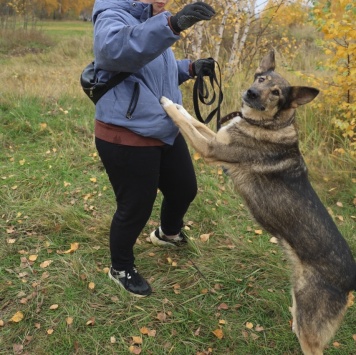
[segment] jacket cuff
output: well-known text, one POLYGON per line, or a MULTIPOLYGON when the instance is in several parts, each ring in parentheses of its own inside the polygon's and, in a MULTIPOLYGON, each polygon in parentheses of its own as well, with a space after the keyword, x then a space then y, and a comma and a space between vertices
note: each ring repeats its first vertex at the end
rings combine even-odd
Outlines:
POLYGON ((196 75, 194 71, 193 61, 191 61, 189 65, 189 76, 192 78, 194 78, 196 75))
POLYGON ((180 35, 180 31, 178 30, 177 32, 177 28, 178 29, 176 25, 174 25, 174 19, 172 22, 171 18, 172 20, 172 16, 168 17, 168 24, 172 31, 175 35, 180 35))

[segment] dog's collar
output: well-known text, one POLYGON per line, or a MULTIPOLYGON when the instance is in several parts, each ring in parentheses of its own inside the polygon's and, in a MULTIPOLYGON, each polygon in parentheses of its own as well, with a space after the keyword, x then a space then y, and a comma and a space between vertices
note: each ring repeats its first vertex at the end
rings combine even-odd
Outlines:
POLYGON ((274 117, 273 120, 267 121, 257 121, 247 117, 243 116, 241 112, 239 111, 235 111, 223 116, 220 120, 220 124, 222 124, 238 116, 245 120, 248 123, 252 125, 260 127, 271 130, 278 130, 286 127, 292 124, 295 118, 295 114, 292 114, 290 118, 285 122, 281 124, 277 125, 272 123, 279 117, 277 116, 274 117))
POLYGON ((222 124, 236 117, 241 117, 241 118, 243 117, 241 112, 239 111, 236 111, 232 112, 224 116, 220 119, 220 124, 222 124))

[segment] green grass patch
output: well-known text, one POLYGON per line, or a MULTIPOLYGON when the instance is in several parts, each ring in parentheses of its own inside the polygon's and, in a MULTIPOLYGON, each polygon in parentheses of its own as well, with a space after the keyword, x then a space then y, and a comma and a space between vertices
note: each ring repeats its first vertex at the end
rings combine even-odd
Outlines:
MULTIPOLYGON (((0 232, 2 240, 0 251, 0 354, 22 353, 37 354, 129 354, 135 346, 142 349, 141 354, 269 354, 273 355, 300 354, 299 344, 291 330, 289 269, 285 258, 278 246, 270 242, 267 232, 257 233, 259 229, 247 211, 242 200, 233 192, 231 180, 219 168, 206 165, 201 159, 194 161, 198 178, 199 192, 186 215, 187 233, 190 238, 189 247, 176 250, 166 250, 155 247, 147 241, 148 234, 159 224, 159 209, 162 196, 158 194, 150 221, 142 232, 135 247, 136 263, 142 275, 150 281, 154 292, 147 299, 135 299, 125 293, 109 280, 106 272, 110 264, 108 245, 109 226, 114 209, 114 197, 107 177, 95 149, 93 137, 94 106, 80 91, 77 74, 90 58, 90 52, 83 48, 89 36, 61 40, 54 49, 35 58, 29 55, 6 62, 4 85, 6 89, 0 97, 0 232), (10 79, 15 71, 19 76, 23 63, 39 77, 39 68, 46 74, 38 81, 31 81, 31 90, 21 91, 18 85, 12 88, 10 79), (69 43, 77 43, 77 57, 70 49, 69 43), (207 241, 202 240, 201 235, 210 235, 207 241), (224 336, 219 340, 217 329, 224 336)), ((346 155, 333 155, 327 126, 314 110, 300 111, 299 118, 303 151, 309 166, 312 182, 356 255, 354 198, 355 192, 354 160, 346 155)), ((340 345, 330 344, 325 355, 355 354, 355 314, 353 306, 348 312, 334 340, 340 345)), ((240 82, 225 89, 225 113, 237 110, 239 103, 240 82)), ((190 86, 185 91, 186 106, 190 108, 190 86)), ((29 75, 22 83, 33 80, 29 75)))

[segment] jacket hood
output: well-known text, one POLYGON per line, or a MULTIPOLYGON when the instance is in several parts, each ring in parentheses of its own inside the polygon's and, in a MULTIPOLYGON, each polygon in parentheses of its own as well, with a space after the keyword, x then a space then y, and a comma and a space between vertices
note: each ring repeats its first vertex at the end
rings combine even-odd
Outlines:
POLYGON ((93 24, 94 24, 98 15, 103 12, 109 9, 114 11, 123 10, 129 13, 134 17, 140 19, 144 13, 146 14, 146 18, 150 17, 151 9, 151 4, 143 3, 139 1, 129 0, 96 0, 93 9, 92 18, 93 24))

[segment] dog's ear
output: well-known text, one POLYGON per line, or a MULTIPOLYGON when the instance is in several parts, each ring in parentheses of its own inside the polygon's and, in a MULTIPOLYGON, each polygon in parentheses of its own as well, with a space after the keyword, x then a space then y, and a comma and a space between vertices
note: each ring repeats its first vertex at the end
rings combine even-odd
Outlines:
POLYGON ((268 54, 263 57, 255 73, 255 75, 257 75, 268 71, 272 71, 275 70, 275 54, 273 50, 271 50, 268 54))
POLYGON ((291 89, 289 99, 291 109, 292 108, 297 108, 298 106, 306 104, 310 102, 318 95, 319 91, 318 89, 312 87, 298 86, 294 86, 289 89, 291 89))

